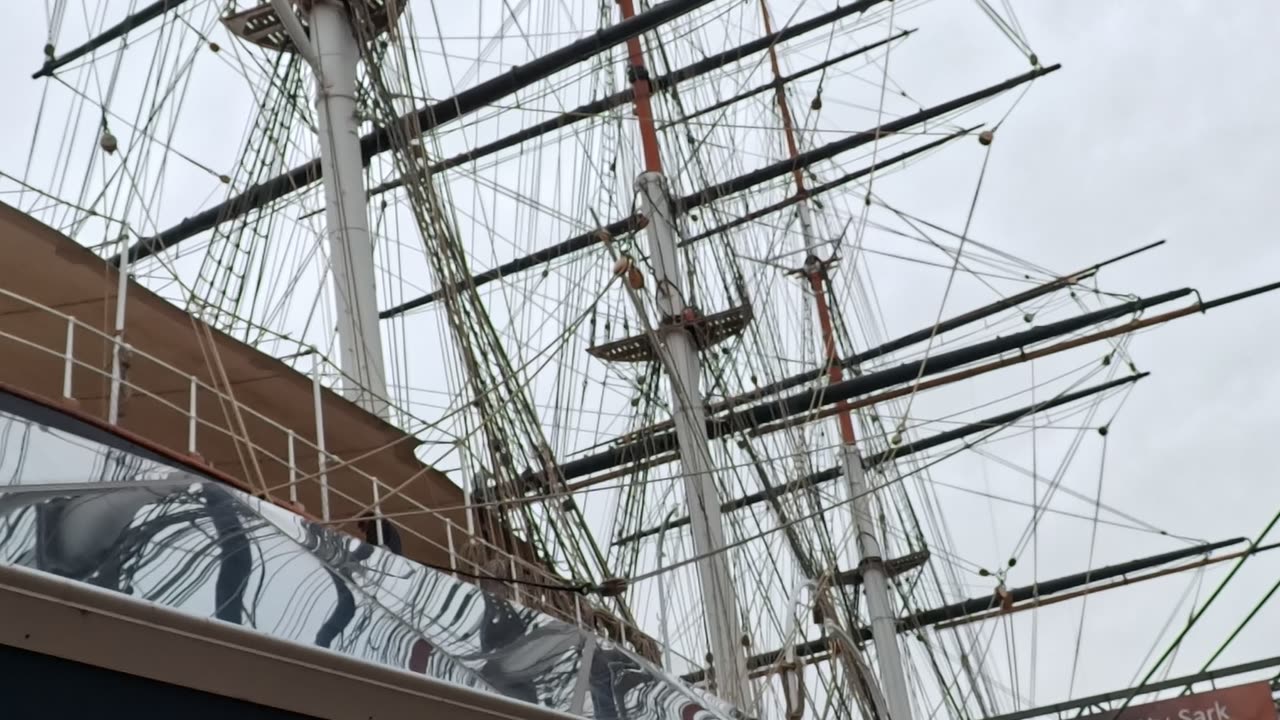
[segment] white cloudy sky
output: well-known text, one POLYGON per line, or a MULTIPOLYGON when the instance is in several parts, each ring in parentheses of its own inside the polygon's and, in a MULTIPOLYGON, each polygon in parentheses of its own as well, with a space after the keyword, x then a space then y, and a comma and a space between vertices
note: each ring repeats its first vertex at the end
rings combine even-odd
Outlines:
MULTIPOLYGON (((1277 105, 1268 90, 1276 85, 1272 49, 1280 31, 1280 6, 1269 2, 1015 2, 1026 34, 1043 62, 1062 62, 1064 69, 1037 85, 1002 136, 986 190, 974 230, 1061 270, 1163 237, 1170 242, 1163 248, 1105 271, 1106 286, 1145 293, 1191 285, 1211 297, 1276 280, 1280 272, 1280 247, 1273 210, 1280 181, 1280 135, 1268 117, 1277 105)), ((1137 339, 1134 347, 1143 369, 1154 372, 1133 394, 1111 436, 1105 498, 1163 527, 1178 527, 1196 537, 1224 538, 1257 533, 1280 507, 1274 436, 1280 425, 1280 377, 1274 355, 1280 297, 1267 297, 1201 317, 1192 317, 1137 339)), ((1122 685, 1134 675, 1132 647, 1149 643, 1152 613, 1161 613, 1184 587, 1174 582, 1133 592, 1090 611, 1084 643, 1095 647, 1081 686, 1095 691, 1122 685)), ((1230 621, 1263 596, 1280 574, 1280 564, 1273 558, 1258 562, 1204 622, 1213 628, 1193 635, 1176 663, 1180 672, 1197 670, 1230 621)), ((1224 664, 1273 655, 1280 624, 1280 600, 1274 599, 1219 662, 1224 664)), ((1047 676, 1064 664, 1050 651, 1038 661, 1047 676)), ((959 32, 929 39, 964 44, 967 36, 959 32)), ((1112 546, 1105 553, 1118 560, 1129 548, 1112 546)), ((1053 617, 1074 627, 1074 612, 1053 617)), ((911 79, 927 84, 926 70, 911 79)))
MULTIPOLYGON (((1043 63, 1062 62, 1065 69, 1038 83, 997 138, 973 229, 976 236, 1049 267, 1066 271, 1163 237, 1168 245, 1105 271, 1105 287, 1145 294, 1192 285, 1208 298, 1280 279, 1280 254, 1273 209, 1280 184, 1280 134, 1274 129, 1275 43, 1280 35, 1280 5, 1263 0, 1221 3, 1174 0, 1013 1, 1022 26, 1043 63)), ((1280 507, 1275 434, 1280 428, 1280 372, 1276 372, 1274 318, 1280 315, 1280 294, 1188 318, 1137 339, 1133 347, 1141 369, 1154 372, 1131 396, 1108 441, 1105 501, 1175 533, 1210 539, 1255 535, 1280 507)), ((1025 67, 967 0, 938 0, 930 5, 929 20, 893 69, 898 80, 920 97, 941 100, 956 93, 959 79, 971 75, 962 90, 1009 76, 1025 67)), ((1075 694, 1113 689, 1129 683, 1188 583, 1185 577, 1118 592, 1089 606, 1075 694)), ((0 84, 8 101, 0 125, 7 142, 0 149, 0 170, 20 175, 39 102, 41 84, 28 78, 40 61, 46 28, 41 4, 25 1, 0 26, 0 84)), ((1280 556, 1251 561, 1177 657, 1175 674, 1196 670, 1241 617, 1280 576, 1280 556)), ((1065 696, 1079 607, 1072 603, 1040 614, 1035 688, 1023 695, 1043 703, 1065 696)), ((1273 655, 1280 628, 1280 600, 1274 600, 1216 664, 1222 665, 1273 655)), ((919 193, 937 197, 931 219, 962 225, 969 192, 947 192, 957 173, 913 175, 919 193)), ((1121 533, 1103 533, 1097 562, 1113 562, 1173 546, 1121 533)), ((1054 548, 1055 535, 1047 530, 1041 537, 1042 553, 1067 559, 1051 566, 1063 572, 1081 570, 1079 547, 1054 548)), ((206 114, 195 123, 218 124, 217 93, 197 92, 192 102, 206 114)), ((200 191, 165 213, 174 220, 208 202, 200 191)), ((881 288, 889 299, 911 297, 913 288, 881 288)), ((1224 573, 1220 568, 1205 576, 1201 599, 1224 573)), ((1060 536, 1064 545, 1083 537, 1076 531, 1060 536)), ((1012 574, 1010 584, 1029 582, 1029 575, 1012 574)), ((1088 469, 1077 486, 1089 488, 1088 469)))

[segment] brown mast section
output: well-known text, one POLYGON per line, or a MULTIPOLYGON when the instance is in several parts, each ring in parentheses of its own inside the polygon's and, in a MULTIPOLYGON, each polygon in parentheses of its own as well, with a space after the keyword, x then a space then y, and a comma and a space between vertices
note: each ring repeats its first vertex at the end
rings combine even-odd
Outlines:
MULTIPOLYGON (((804 272, 814 293, 823 339, 829 382, 839 382, 844 378, 841 361, 836 344, 824 284, 828 264, 809 254, 805 262, 804 272)), ((769 45, 768 51, 775 87, 775 97, 790 158, 794 160, 800 154, 775 45, 769 45)), ((854 445, 856 441, 847 403, 841 400, 836 407, 842 440, 845 444, 854 445)), ((802 167, 797 163, 792 172, 797 197, 802 198, 807 196, 802 167)), ((766 0, 760 0, 765 35, 771 35, 773 31, 771 17, 766 0)), ((808 233, 808 222, 803 229, 808 233)), ((805 237, 806 243, 810 242, 810 237, 805 237)))
MULTIPOLYGON (((830 285, 827 270, 829 263, 820 260, 815 256, 811 255, 806 258, 804 272, 814 294, 816 308, 822 333, 828 378, 831 383, 843 381, 843 368, 836 344, 829 306, 826 297, 830 285)), ((848 403, 842 400, 836 404, 835 413, 838 419, 842 441, 848 445, 856 445, 856 439, 848 403)))
MULTIPOLYGON (((651 101, 652 89, 649 73, 646 66, 639 36, 632 36, 626 42, 629 63, 628 70, 628 77, 634 88, 634 105, 641 136, 646 171, 661 173, 662 168, 651 101)), ((624 21, 635 16, 634 0, 617 0, 624 21)))
MULTIPOLYGON (((790 158, 794 160, 799 154, 798 144, 795 135, 792 118, 786 98, 783 78, 780 68, 775 45, 771 43, 768 48, 768 53, 775 85, 775 96, 781 118, 782 125, 790 158)), ((798 163, 792 170, 797 196, 803 197, 807 195, 804 183, 802 167, 798 163)), ((761 0, 760 4, 763 18, 764 28, 766 36, 773 34, 770 12, 767 5, 767 0, 761 0)))

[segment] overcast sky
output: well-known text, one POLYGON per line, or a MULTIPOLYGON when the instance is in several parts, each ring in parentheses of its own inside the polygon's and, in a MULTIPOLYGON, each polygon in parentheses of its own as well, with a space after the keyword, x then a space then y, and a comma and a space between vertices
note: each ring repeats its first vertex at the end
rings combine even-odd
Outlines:
MULTIPOLYGON (((1042 62, 1062 62, 1064 69, 1038 83, 998 140, 974 231, 1049 266, 1065 271, 1156 239, 1168 239, 1167 246, 1104 271, 1104 285, 1144 294, 1191 285, 1209 298, 1280 279, 1280 254, 1274 210, 1280 182, 1280 136, 1269 116, 1278 108, 1272 47, 1280 35, 1280 4, 1265 2, 1100 2, 1014 2, 1020 20, 1042 62)), ((1105 499, 1160 526, 1198 537, 1217 539, 1256 534, 1280 507, 1276 435, 1280 427, 1280 372, 1275 358, 1280 297, 1273 295, 1168 325, 1135 340, 1134 355, 1153 376, 1141 382, 1112 429, 1105 499)), ((1133 646, 1145 648, 1185 583, 1180 579, 1117 593, 1089 609, 1082 659, 1087 681, 1076 688, 1099 691, 1123 685, 1135 673, 1133 646)), ((1252 562, 1178 656, 1178 673, 1197 670, 1234 623, 1280 576, 1280 557, 1252 562)), ((1220 665, 1274 655, 1280 628, 1280 599, 1275 598, 1219 661, 1220 665)), ((1067 668, 1070 653, 1041 655, 1039 665, 1045 675, 1067 668)), ((1073 637, 1077 610, 1050 616, 1049 622, 1070 622, 1073 637)), ((1102 549, 1112 561, 1131 553, 1114 545, 1102 549)), ((965 43, 970 34, 954 33, 942 42, 965 43)), ((928 83, 923 70, 910 80, 928 83)), ((1058 694, 1045 687, 1042 702, 1058 694)))
MULTIPOLYGON (((1161 238, 1170 242, 1158 250, 1105 270, 1102 284, 1141 295, 1191 285, 1210 298, 1280 279, 1280 252, 1274 212, 1280 186, 1280 135, 1275 128, 1277 74, 1274 48, 1280 37, 1280 3, 1263 0, 1217 3, 1188 0, 1013 0, 1021 25, 1042 63, 1062 62, 1064 69, 1039 82, 998 135, 973 228, 975 236, 1050 268, 1067 271, 1161 238)), ((1130 397, 1109 439, 1104 500, 1172 532, 1212 540, 1255 535, 1280 508, 1280 486, 1275 468, 1280 457, 1280 377, 1276 359, 1280 293, 1182 320, 1137 338, 1132 348, 1140 369, 1153 372, 1130 397)), ((1128 684, 1191 579, 1187 576, 1114 592, 1089 607, 1075 694, 1114 689, 1128 684)), ((937 0, 924 15, 930 21, 913 43, 931 43, 938 56, 973 72, 973 82, 957 89, 958 67, 939 73, 926 52, 907 55, 893 70, 900 83, 922 97, 938 100, 1009 76, 1018 58, 967 0, 937 0)), ((0 84, 8 101, 0 122, 6 141, 0 152, 0 169, 20 176, 38 107, 40 82, 28 77, 40 63, 46 28, 43 9, 29 1, 0 24, 0 84)), ((1179 654, 1174 674, 1195 671, 1280 574, 1280 556, 1252 560, 1179 654)), ((1065 697, 1079 607, 1070 602, 1041 614, 1035 701, 1048 702, 1065 697)), ((1216 664, 1225 665, 1273 655, 1280 632, 1280 599, 1274 599, 1216 664)), ((1170 543, 1105 532, 1096 556, 1101 563, 1174 548, 1170 543)), ((968 191, 936 205, 951 227, 962 225, 968 191)), ((1204 577, 1201 600, 1225 573, 1221 566, 1204 577)), ((941 192, 942 176, 920 178, 921 192, 941 192)), ((1064 545, 1083 537, 1077 530, 1061 536, 1064 545)), ((1062 571, 1086 569, 1073 559, 1062 571)), ((1040 541, 1052 547, 1055 537, 1047 532, 1040 541)), ((1011 574, 1011 585, 1030 579, 1011 574)), ((214 98, 193 101, 217 106, 214 98)))

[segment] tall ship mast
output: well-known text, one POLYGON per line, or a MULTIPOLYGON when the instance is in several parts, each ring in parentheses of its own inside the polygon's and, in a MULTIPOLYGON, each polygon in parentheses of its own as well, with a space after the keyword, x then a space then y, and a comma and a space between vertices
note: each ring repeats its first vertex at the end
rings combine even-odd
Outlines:
MULTIPOLYGON (((1146 262, 1164 242, 1139 242, 1056 269, 1023 258, 1017 241, 976 232, 992 162, 1024 103, 1046 102, 1061 67, 1034 52, 1011 5, 977 2, 968 12, 1010 62, 992 78, 937 68, 951 90, 918 95, 900 79, 949 16, 925 1, 658 0, 438 3, 425 0, 106 1, 77 17, 68 2, 51 2, 30 79, 41 95, 27 154, 0 167, 0 345, 0 471, 0 608, 22 621, 0 633, 1 658, 23 674, 101 690, 97 709, 282 717, 651 718, 995 720, 1102 713, 1111 719, 1226 710, 1192 720, 1276 720, 1277 658, 1213 665, 1259 612, 1244 610, 1237 630, 1197 673, 1170 676, 1184 639, 1220 593, 1176 605, 1137 677, 1078 691, 1085 607, 1145 586, 1226 568, 1225 583, 1280 544, 1280 520, 1221 539, 1163 526, 1103 497, 1099 478, 1125 400, 1150 385, 1131 338, 1154 327, 1274 307, 1277 281, 1210 297, 1188 287, 1138 294, 1105 283, 1115 267, 1146 262), (1050 624, 1078 627, 1063 702, 1037 700, 1036 659, 1061 635, 1050 624), (1126 553, 1097 552, 1102 532, 1126 553)), ((18 684, 10 707, 72 713, 84 699, 18 684)))

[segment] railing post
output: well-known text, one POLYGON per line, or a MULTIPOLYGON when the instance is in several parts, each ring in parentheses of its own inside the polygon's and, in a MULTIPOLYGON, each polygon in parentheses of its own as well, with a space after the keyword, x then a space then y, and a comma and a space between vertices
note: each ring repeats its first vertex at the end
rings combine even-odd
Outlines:
POLYGON ((313 348, 314 363, 312 377, 315 421, 316 425, 316 440, 321 497, 321 517, 325 522, 330 521, 329 492, 326 468, 326 456, 320 373, 320 366, 321 358, 319 352, 313 348))
POLYGON ((517 604, 521 603, 520 584, 517 577, 517 573, 515 559, 513 555, 509 555, 509 568, 514 600, 517 604))
POLYGON ((379 484, 376 478, 371 478, 374 502, 373 504, 375 528, 375 535, 377 543, 380 547, 385 547, 382 513, 380 505, 380 497, 379 484))
POLYGON ((189 411, 188 448, 188 453, 195 454, 197 451, 197 430, 198 426, 197 413, 198 379, 192 374, 190 388, 189 411))
POLYGON ((457 566, 457 561, 454 541, 453 530, 454 523, 451 521, 446 521, 447 544, 449 555, 450 568, 454 571, 456 578, 457 566))
POLYGON ((569 711, 572 715, 583 715, 588 689, 591 685, 591 680, 594 656, 596 649, 596 642, 594 636, 588 635, 585 640, 581 655, 575 683, 570 702, 569 711))
POLYGON ((128 273, 128 249, 127 236, 123 231, 120 237, 122 250, 119 255, 118 279, 115 315, 115 331, 113 339, 112 366, 112 377, 110 391, 108 413, 108 422, 113 425, 117 424, 119 418, 121 391, 124 370, 122 363, 123 342, 124 336, 128 273))
POLYGON ((467 458, 464 452, 461 456, 462 463, 461 465, 463 480, 464 508, 466 526, 466 530, 468 537, 473 537, 475 533, 474 523, 472 515, 473 489, 472 483, 470 475, 467 471, 467 458))
POLYGON ((287 440, 287 457, 288 463, 289 495, 290 503, 298 504, 297 481, 297 470, 295 450, 295 433, 289 429, 287 440))
POLYGON ((68 319, 65 347, 65 362, 63 384, 63 395, 65 399, 73 399, 72 383, 74 364, 74 342, 75 318, 68 315, 68 319))

